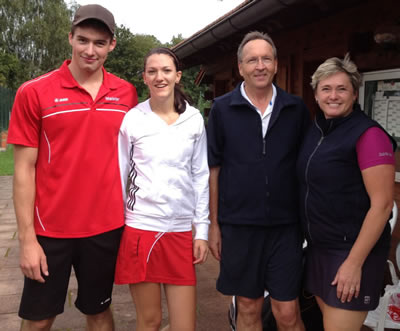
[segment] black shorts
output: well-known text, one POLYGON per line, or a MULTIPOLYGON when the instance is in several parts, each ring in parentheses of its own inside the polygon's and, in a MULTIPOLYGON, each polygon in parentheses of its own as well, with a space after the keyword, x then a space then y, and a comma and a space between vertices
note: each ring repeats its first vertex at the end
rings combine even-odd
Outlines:
POLYGON ((250 298, 260 298, 264 293, 267 289, 273 299, 281 301, 290 301, 297 298, 300 290, 302 265, 302 236, 299 226, 294 224, 272 227, 246 226, 223 224, 220 226, 222 241, 222 246, 220 268, 220 272, 217 282, 217 290, 226 295, 235 295, 250 298))
POLYGON ((311 246, 307 247, 305 275, 305 286, 306 290, 315 295, 320 297, 324 302, 330 306, 350 310, 363 311, 374 310, 378 305, 383 283, 385 266, 388 256, 388 251, 376 252, 370 253, 363 264, 362 270, 360 292, 358 298, 354 298, 349 302, 342 303, 337 297, 336 286, 332 286, 331 283, 334 279, 338 269, 347 257, 350 251, 346 250, 339 250, 325 249, 311 246))
POLYGON ((19 312, 21 318, 29 320, 42 320, 51 318, 63 312, 71 271, 73 266, 78 285, 78 291, 75 306, 83 313, 89 315, 101 313, 107 309, 111 303, 111 297, 114 278, 115 266, 122 230, 121 228, 95 236, 83 238, 72 238, 64 239, 39 236, 37 238, 47 257, 49 276, 45 277, 45 283, 40 283, 25 277, 24 285, 19 312))

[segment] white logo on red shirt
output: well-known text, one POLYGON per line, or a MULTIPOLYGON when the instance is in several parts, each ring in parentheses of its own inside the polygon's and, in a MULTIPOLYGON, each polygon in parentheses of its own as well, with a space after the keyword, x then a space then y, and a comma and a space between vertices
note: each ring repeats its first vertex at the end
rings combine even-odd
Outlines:
POLYGON ((64 102, 68 101, 68 98, 56 98, 55 97, 54 102, 58 103, 59 102, 64 102))
POLYGON ((118 101, 121 99, 117 97, 106 97, 104 98, 108 101, 118 101))

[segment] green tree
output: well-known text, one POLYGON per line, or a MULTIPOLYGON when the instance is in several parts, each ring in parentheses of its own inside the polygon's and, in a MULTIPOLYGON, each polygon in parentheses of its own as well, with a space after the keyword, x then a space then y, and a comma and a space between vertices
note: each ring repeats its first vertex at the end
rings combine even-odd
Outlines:
POLYGON ((0 51, 0 86, 4 87, 8 87, 10 89, 15 91, 23 81, 29 80, 29 72, 22 62, 18 60, 18 58, 13 54, 11 54, 0 51))
POLYGON ((177 36, 173 36, 170 42, 169 42, 164 45, 165 47, 169 47, 169 48, 174 46, 176 45, 185 39, 180 32, 177 36))
POLYGON ((129 29, 123 26, 117 28, 115 34, 117 42, 116 48, 110 53, 105 65, 105 66, 109 71, 130 82, 136 87, 140 101, 147 97, 147 88, 143 82, 142 75, 144 57, 150 49, 161 45, 160 41, 153 36, 152 35, 132 34, 129 29))
MULTIPOLYGON (((59 67, 64 60, 70 57, 71 53, 68 37, 72 18, 78 6, 75 0, 68 0, 68 4, 62 0, 0 0, 0 85, 14 90, 26 80, 34 77, 59 67)), ((142 75, 144 57, 151 48, 162 46, 161 42, 154 36, 142 34, 133 34, 127 27, 119 26, 116 30, 117 47, 110 54, 105 66, 111 72, 135 85, 141 101, 148 96, 147 88, 143 82, 142 75)), ((193 100, 195 106, 202 110, 205 106, 204 97, 205 87, 193 84, 200 68, 196 67, 184 70, 181 82, 186 92, 193 100)), ((169 43, 164 44, 165 47, 172 47, 184 39, 180 33, 172 38, 169 43)))
MULTIPOLYGON (((196 67, 187 68, 182 70, 181 86, 183 86, 185 93, 193 100, 193 105, 197 108, 204 114, 204 109, 210 107, 210 102, 204 99, 204 94, 208 87, 203 85, 196 85, 195 82, 197 76, 200 71, 200 66, 194 66, 196 67)), ((182 34, 178 34, 177 36, 173 36, 170 42, 165 45, 167 47, 172 47, 184 40, 182 34)))
MULTIPOLYGON (((24 72, 17 74, 18 78, 25 79, 28 72, 28 79, 49 71, 59 66, 65 58, 70 57, 70 47, 68 41, 68 33, 70 29, 71 17, 76 6, 74 1, 69 9, 63 0, 0 0, 0 48, 2 52, 16 57, 21 64, 24 72)), ((11 86, 16 81, 12 81, 12 77, 6 77, 7 85, 11 86)), ((17 81, 19 85, 23 81, 17 81)))

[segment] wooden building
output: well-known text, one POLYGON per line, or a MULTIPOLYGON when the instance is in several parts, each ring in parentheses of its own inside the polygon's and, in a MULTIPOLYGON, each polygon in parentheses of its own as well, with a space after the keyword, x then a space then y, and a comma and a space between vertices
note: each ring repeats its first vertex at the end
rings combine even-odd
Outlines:
POLYGON ((277 46, 279 67, 275 82, 282 88, 291 93, 302 96, 310 108, 314 107, 314 99, 309 84, 311 75, 319 64, 329 57, 335 56, 343 57, 348 51, 361 72, 366 72, 400 68, 400 0, 247 0, 233 10, 174 47, 174 49, 185 67, 201 65, 202 70, 199 74, 199 83, 211 85, 211 97, 215 97, 231 90, 241 80, 237 68, 236 50, 243 36, 249 31, 257 30, 269 33, 277 46))
MULTIPOLYGON (((301 96, 311 111, 315 111, 316 107, 312 90, 310 86, 310 77, 320 63, 332 56, 343 57, 348 51, 365 79, 365 84, 360 91, 360 104, 367 113, 378 121, 400 142, 400 0, 246 0, 233 10, 175 46, 174 49, 185 67, 200 65, 201 69, 197 78, 198 84, 206 84, 210 87, 207 98, 211 99, 233 89, 241 79, 237 67, 236 50, 243 36, 250 31, 257 30, 269 33, 277 46, 278 54, 278 72, 275 79, 276 84, 290 93, 301 96)), ((400 152, 396 152, 397 166, 396 200, 400 207, 400 152)), ((395 229, 394 238, 397 242, 400 237, 400 224, 395 229)))

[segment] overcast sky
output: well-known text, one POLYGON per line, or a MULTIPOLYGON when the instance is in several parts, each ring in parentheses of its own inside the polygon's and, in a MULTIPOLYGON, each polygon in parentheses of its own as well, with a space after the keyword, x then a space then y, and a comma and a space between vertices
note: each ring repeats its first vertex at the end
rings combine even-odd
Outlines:
POLYGON ((97 3, 109 9, 114 15, 117 25, 123 25, 129 28, 132 33, 137 34, 148 34, 153 35, 163 43, 171 41, 172 37, 181 33, 184 38, 190 37, 190 36, 218 18, 222 16, 243 2, 243 0, 77 0, 77 3, 81 5, 97 3))

